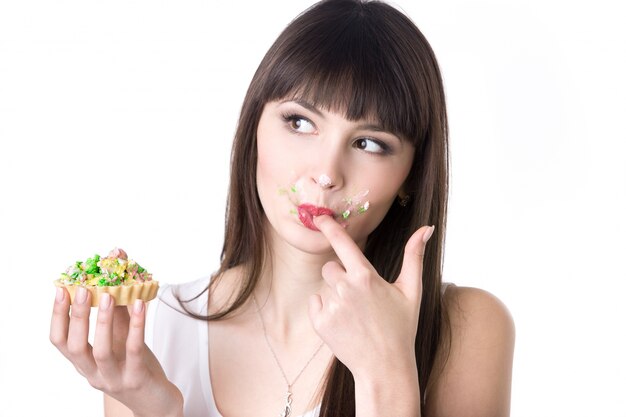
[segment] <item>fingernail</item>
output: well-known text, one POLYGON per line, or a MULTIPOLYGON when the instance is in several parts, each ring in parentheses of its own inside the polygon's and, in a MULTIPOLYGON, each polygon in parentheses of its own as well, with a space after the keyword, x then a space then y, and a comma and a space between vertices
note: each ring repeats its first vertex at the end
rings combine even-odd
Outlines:
POLYGON ((137 314, 141 313, 143 309, 143 301, 139 299, 138 299, 134 301, 133 311, 136 315, 137 314))
POLYGON ((57 292, 54 298, 54 301, 58 303, 62 303, 64 298, 65 298, 65 292, 62 287, 57 287, 57 292))
POLYGON ((110 306, 111 302, 111 298, 109 294, 108 293, 104 293, 100 295, 99 306, 100 311, 107 311, 110 306))
POLYGON ((75 299, 76 303, 81 304, 85 303, 87 296, 87 291, 84 287, 80 286, 79 286, 76 291, 75 299))
POLYGON ((63 302, 65 295, 64 289, 59 287, 57 287, 56 292, 56 296, 55 298, 57 303, 59 303, 63 302))
POLYGON ((435 225, 431 226, 430 227, 426 232, 423 237, 423 242, 426 244, 433 234, 435 229, 435 225))

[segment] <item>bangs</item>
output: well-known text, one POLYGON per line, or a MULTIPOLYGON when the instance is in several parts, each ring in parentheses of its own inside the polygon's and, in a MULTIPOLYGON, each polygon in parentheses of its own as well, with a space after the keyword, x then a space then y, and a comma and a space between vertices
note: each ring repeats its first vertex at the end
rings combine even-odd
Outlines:
POLYGON ((345 118, 354 121, 361 119, 377 122, 386 130, 419 146, 427 133, 430 120, 427 83, 423 81, 424 74, 414 70, 422 67, 417 51, 411 49, 411 45, 401 43, 407 34, 393 33, 399 26, 379 16, 371 16, 377 11, 363 6, 375 6, 375 3, 363 4, 361 9, 351 9, 347 15, 336 12, 317 21, 299 25, 298 18, 283 32, 266 58, 270 60, 267 75, 261 89, 259 98, 263 102, 288 99, 302 99, 318 107, 343 114, 345 118))

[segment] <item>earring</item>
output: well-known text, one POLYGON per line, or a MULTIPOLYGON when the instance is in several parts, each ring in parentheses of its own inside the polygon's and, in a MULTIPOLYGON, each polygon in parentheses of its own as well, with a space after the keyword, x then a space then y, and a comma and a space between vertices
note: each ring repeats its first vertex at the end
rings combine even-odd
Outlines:
POLYGON ((318 177, 317 181, 318 185, 322 188, 329 188, 331 185, 332 187, 332 181, 329 176, 325 175, 327 174, 322 174, 318 177))
POLYGON ((408 204, 410 200, 410 195, 406 194, 408 195, 400 196, 398 196, 399 200, 399 205, 402 207, 406 207, 408 204))

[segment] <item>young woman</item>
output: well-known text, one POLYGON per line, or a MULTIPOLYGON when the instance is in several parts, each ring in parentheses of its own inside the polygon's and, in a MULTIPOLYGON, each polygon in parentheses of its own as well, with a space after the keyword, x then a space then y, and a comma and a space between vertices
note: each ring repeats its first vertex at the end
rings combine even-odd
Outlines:
POLYGON ((78 297, 70 311, 68 295, 60 289, 55 300, 50 340, 97 389, 104 391, 106 416, 404 416, 507 416, 509 412, 514 329, 506 308, 486 291, 443 284, 441 271, 447 200, 447 123, 443 87, 436 59, 426 39, 406 16, 384 3, 353 0, 322 0, 293 21, 270 48, 254 76, 243 105, 233 148, 231 178, 221 268, 210 278, 164 289, 150 310, 148 346, 144 341, 146 307, 139 301, 132 309, 114 308, 114 300, 106 299, 100 304, 93 348, 88 343, 89 296, 78 297))

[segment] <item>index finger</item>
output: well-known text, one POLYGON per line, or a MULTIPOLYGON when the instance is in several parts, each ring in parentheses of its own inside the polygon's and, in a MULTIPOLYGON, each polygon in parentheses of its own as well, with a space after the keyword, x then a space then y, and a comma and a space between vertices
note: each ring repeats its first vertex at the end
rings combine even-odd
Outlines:
POLYGON ((323 215, 314 217, 313 221, 315 225, 327 239, 346 269, 348 270, 365 265, 370 266, 371 264, 362 252, 358 245, 354 241, 342 226, 329 216, 323 215))

